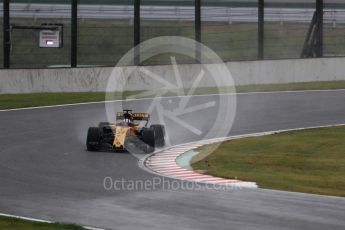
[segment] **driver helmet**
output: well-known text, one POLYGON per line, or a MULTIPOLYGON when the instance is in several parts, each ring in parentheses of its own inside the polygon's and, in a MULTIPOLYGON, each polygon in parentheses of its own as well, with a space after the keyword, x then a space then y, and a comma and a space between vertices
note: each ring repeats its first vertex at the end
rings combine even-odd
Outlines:
POLYGON ((131 124, 133 120, 133 118, 132 114, 128 113, 129 114, 125 114, 124 117, 124 122, 127 124, 131 124))

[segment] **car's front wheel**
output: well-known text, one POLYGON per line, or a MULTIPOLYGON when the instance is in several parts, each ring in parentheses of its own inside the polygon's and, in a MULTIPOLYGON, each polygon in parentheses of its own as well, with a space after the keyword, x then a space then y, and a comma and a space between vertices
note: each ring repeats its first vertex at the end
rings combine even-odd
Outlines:
POLYGON ((100 142, 101 137, 101 133, 99 129, 99 128, 94 127, 90 127, 88 130, 87 137, 86 146, 87 144, 87 150, 90 151, 94 151, 98 150, 100 142))

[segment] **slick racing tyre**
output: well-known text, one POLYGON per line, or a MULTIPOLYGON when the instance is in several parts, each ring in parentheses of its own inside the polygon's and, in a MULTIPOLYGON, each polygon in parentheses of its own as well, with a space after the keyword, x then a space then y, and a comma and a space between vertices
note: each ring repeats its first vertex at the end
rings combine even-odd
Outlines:
POLYGON ((155 138, 154 136, 155 140, 155 147, 163 147, 165 144, 165 129, 163 125, 155 124, 156 125, 151 125, 150 128, 154 130, 155 138))
POLYGON ((147 144, 147 148, 146 148, 145 152, 150 153, 150 152, 154 152, 155 146, 156 148, 155 138, 155 134, 154 129, 150 128, 146 128, 142 130, 142 138, 143 142, 147 144))
POLYGON ((101 138, 101 134, 99 128, 94 127, 90 127, 88 130, 87 137, 86 146, 87 144, 87 150, 90 151, 94 151, 98 150, 99 143, 101 138))

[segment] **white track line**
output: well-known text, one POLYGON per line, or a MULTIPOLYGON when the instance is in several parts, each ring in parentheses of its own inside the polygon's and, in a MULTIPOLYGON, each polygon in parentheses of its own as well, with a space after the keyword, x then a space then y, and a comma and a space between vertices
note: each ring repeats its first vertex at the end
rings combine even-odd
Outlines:
POLYGON ((169 175, 179 177, 183 177, 181 176, 185 177, 198 176, 202 175, 194 172, 188 171, 184 171, 186 172, 167 173, 167 175, 169 175))
MULTIPOLYGON (((13 215, 1 213, 0 212, 0 216, 14 218, 25 220, 36 222, 45 223, 47 223, 51 224, 56 223, 56 222, 40 219, 26 217, 22 216, 13 215)), ((89 227, 87 226, 81 226, 84 228, 90 230, 105 230, 105 229, 89 227)))
POLYGON ((211 176, 205 175, 199 175, 195 174, 197 175, 193 174, 195 175, 188 175, 190 176, 186 175, 188 176, 183 175, 177 176, 179 178, 188 180, 191 179, 196 179, 194 180, 202 179, 211 180, 212 178, 211 176))
POLYGON ((241 182, 242 184, 242 181, 234 180, 225 179, 219 178, 213 177, 215 178, 205 178, 203 179, 201 178, 197 178, 194 180, 198 182, 213 183, 221 184, 226 183, 239 183, 241 182))
POLYGON ((147 98, 140 98, 136 99, 118 100, 100 101, 92 102, 76 103, 66 104, 56 105, 42 106, 30 107, 11 109, 6 109, 0 110, 0 112, 18 111, 25 110, 43 109, 48 108, 65 107, 74 106, 89 105, 94 104, 111 103, 115 102, 132 101, 139 101, 157 99, 162 99, 167 98, 165 99, 174 98, 195 97, 217 96, 236 95, 245 95, 266 94, 275 94, 296 93, 304 93, 325 92, 330 92, 345 91, 345 89, 334 89, 332 90, 307 90, 285 91, 263 92, 255 92, 239 93, 235 93, 213 94, 196 95, 174 96, 163 97, 147 98))
POLYGON ((187 172, 191 171, 183 168, 179 168, 177 169, 170 169, 160 170, 163 172, 169 173, 173 173, 176 172, 174 173, 183 172, 187 172))
POLYGON ((151 160, 147 163, 153 166, 158 165, 167 165, 174 164, 175 160, 172 160, 168 159, 170 160, 158 159, 153 159, 155 160, 151 160))

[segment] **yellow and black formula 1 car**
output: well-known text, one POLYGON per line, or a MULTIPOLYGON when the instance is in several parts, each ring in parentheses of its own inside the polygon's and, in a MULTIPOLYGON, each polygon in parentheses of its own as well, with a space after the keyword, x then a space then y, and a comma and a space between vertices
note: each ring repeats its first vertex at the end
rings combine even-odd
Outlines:
POLYGON ((165 146, 165 129, 163 125, 152 125, 148 127, 150 116, 148 113, 132 113, 132 110, 123 110, 123 112, 118 112, 116 115, 116 123, 102 122, 99 123, 98 127, 90 127, 88 130, 86 145, 88 151, 112 150, 117 151, 121 150, 136 151, 143 151, 147 153, 152 152, 157 148, 165 146))

